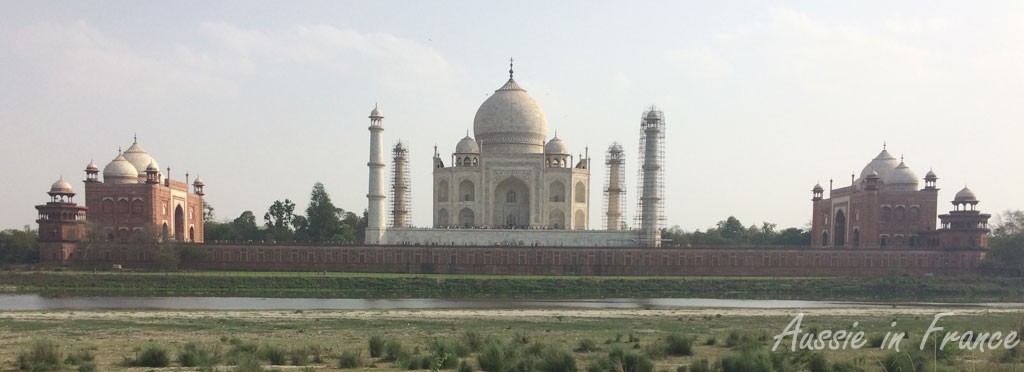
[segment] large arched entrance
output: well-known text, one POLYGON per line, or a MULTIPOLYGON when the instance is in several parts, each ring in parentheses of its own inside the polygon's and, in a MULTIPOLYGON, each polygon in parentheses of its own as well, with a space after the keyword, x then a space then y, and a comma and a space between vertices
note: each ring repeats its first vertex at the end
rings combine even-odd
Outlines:
POLYGON ((834 246, 844 246, 845 242, 846 230, 846 218, 845 214, 843 210, 839 210, 836 214, 834 220, 835 225, 834 240, 834 246))
POLYGON ((497 185, 493 194, 493 207, 492 224, 504 228, 521 228, 530 226, 530 213, 529 188, 525 182, 518 178, 514 177, 509 177, 502 181, 497 185))
POLYGON ((175 208, 174 226, 175 234, 175 241, 183 241, 185 238, 185 228, 184 215, 182 207, 180 205, 175 208))
POLYGON ((459 213, 459 226, 466 228, 473 227, 476 225, 475 220, 475 214, 472 209, 468 208, 463 208, 459 213))
POLYGON ((563 229, 566 227, 565 222, 565 213, 557 209, 552 211, 549 215, 549 227, 552 229, 563 229))

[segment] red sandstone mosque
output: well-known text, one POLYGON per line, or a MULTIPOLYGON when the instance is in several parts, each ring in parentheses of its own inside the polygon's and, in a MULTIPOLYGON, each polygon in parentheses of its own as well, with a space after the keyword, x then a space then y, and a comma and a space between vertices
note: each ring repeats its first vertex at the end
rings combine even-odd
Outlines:
POLYGON ((883 145, 883 150, 863 168, 859 178, 853 180, 851 185, 834 189, 830 183, 829 198, 823 198, 824 188, 819 184, 813 187, 812 245, 819 247, 852 248, 921 247, 927 249, 940 249, 963 248, 983 250, 987 248, 987 222, 991 215, 982 213, 975 208, 979 202, 973 191, 965 187, 956 194, 952 202, 954 209, 947 214, 937 215, 937 174, 930 170, 924 177, 924 188, 919 187, 920 177, 901 159, 897 160, 883 145), (936 216, 941 222, 940 228, 936 230, 936 216))
MULTIPOLYGON (((85 206, 78 206, 73 200, 75 193, 69 183, 62 178, 53 184, 48 194, 51 198, 50 202, 35 207, 38 211, 40 256, 43 263, 62 264, 77 258, 76 242, 87 240, 89 233, 93 239, 122 243, 150 240, 203 243, 203 181, 197 177, 192 184, 193 191, 189 191, 187 173, 185 182, 171 179, 169 166, 166 174, 160 171, 157 161, 143 149, 136 139, 126 151, 121 152, 103 168, 101 180, 98 165, 90 162, 85 168, 85 206)), ((116 250, 118 257, 111 251, 105 251, 95 258, 110 262, 127 261, 129 255, 144 255, 149 253, 139 249, 135 253, 128 250, 116 250)))

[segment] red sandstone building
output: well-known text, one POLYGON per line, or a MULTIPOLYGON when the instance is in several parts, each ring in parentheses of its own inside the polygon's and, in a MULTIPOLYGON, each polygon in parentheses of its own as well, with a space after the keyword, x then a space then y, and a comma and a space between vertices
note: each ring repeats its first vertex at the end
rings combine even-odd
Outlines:
POLYGON ((973 192, 966 187, 957 193, 953 201, 954 210, 937 217, 937 177, 931 170, 924 176, 924 188, 919 188, 919 178, 902 159, 898 160, 883 148, 882 152, 866 165, 857 179, 849 186, 830 190, 829 198, 822 197, 824 190, 820 184, 813 187, 812 245, 818 247, 880 248, 903 247, 919 247, 925 249, 969 249, 982 250, 987 248, 987 222, 990 215, 981 213, 975 209, 978 201, 973 192), (936 230, 936 217, 942 221, 941 227, 936 230))
MULTIPOLYGON (((203 182, 198 178, 192 183, 193 191, 189 191, 187 173, 185 182, 171 180, 169 167, 166 176, 160 171, 156 161, 135 141, 124 153, 120 153, 104 167, 102 181, 99 177, 99 168, 91 163, 85 168, 85 207, 80 207, 72 202, 73 192, 69 184, 61 179, 50 190, 51 202, 36 207, 39 211, 41 262, 48 264, 62 264, 76 257, 74 242, 85 239, 89 230, 97 231, 104 241, 125 243, 133 241, 172 241, 192 243, 203 243, 203 182)), ((105 254, 104 259, 112 258, 105 254)))

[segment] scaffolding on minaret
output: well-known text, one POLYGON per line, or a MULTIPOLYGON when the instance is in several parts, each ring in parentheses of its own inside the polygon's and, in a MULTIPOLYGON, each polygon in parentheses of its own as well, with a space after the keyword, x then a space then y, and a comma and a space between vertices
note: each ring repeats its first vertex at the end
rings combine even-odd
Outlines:
POLYGON ((391 171, 391 187, 390 194, 392 202, 390 204, 391 220, 388 227, 402 228, 403 227, 411 227, 411 186, 409 170, 409 153, 407 145, 403 142, 399 141, 393 148, 393 165, 391 171))
POLYGON ((605 230, 628 230, 628 224, 624 217, 626 209, 627 201, 625 178, 625 158, 623 148, 618 142, 614 142, 608 149, 606 153, 606 168, 603 207, 605 212, 603 222, 605 230))
POLYGON ((641 117, 641 127, 639 144, 638 191, 639 195, 636 213, 636 224, 640 229, 640 245, 646 247, 659 247, 661 243, 661 230, 664 220, 664 171, 663 167, 664 157, 665 128, 663 112, 652 105, 641 117))

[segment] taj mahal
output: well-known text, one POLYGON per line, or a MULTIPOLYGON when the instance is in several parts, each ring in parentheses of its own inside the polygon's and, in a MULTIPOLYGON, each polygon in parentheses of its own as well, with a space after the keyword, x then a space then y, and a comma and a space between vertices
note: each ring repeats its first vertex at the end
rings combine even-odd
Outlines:
POLYGON ((594 200, 589 149, 573 154, 568 143, 556 134, 549 138, 549 126, 544 110, 514 79, 510 63, 509 79, 480 105, 473 122, 473 133, 458 141, 451 156, 443 156, 434 147, 432 191, 432 228, 411 228, 409 161, 409 149, 401 141, 391 149, 390 183, 386 178, 383 113, 378 106, 370 113, 370 141, 367 244, 432 245, 593 246, 659 246, 662 215, 662 160, 664 137, 663 113, 653 107, 643 113, 641 120, 641 165, 638 207, 639 230, 628 229, 625 214, 626 199, 624 150, 619 143, 611 143, 606 154, 607 181, 599 197, 604 201, 604 219, 599 229, 589 218, 594 200))

